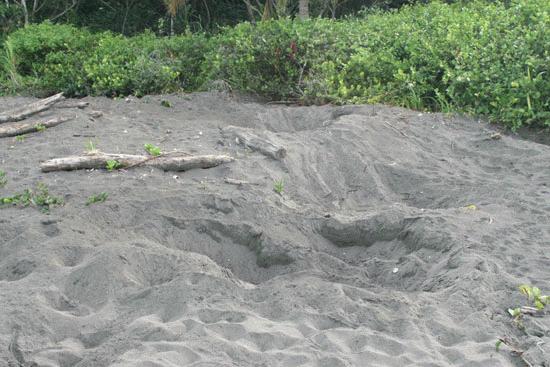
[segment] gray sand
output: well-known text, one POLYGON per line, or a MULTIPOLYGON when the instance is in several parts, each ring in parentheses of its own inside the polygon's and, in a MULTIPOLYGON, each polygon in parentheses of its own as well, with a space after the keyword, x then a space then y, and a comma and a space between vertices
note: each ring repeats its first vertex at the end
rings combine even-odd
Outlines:
MULTIPOLYGON (((9 182, 0 192, 3 197, 44 182, 52 194, 64 197, 65 204, 44 214, 33 208, 0 208, 0 366, 139 366, 143 367, 212 366, 484 366, 550 366, 550 317, 525 317, 523 331, 514 326, 506 308, 527 304, 516 287, 526 282, 550 291, 550 147, 510 136, 491 140, 494 130, 486 124, 459 118, 379 106, 311 107, 268 106, 214 93, 118 100, 90 97, 88 109, 53 109, 42 116, 78 114, 76 119, 41 133, 31 134, 21 143, 11 138, 0 139, 0 168, 8 173, 9 182), (195 154, 231 154, 237 161, 216 168, 176 173, 140 168, 123 171, 39 172, 39 161, 81 153, 90 139, 104 152, 142 154, 144 143, 153 143, 168 151, 176 149, 195 154), (242 127, 285 148, 286 156, 280 159, 237 145, 235 140, 223 135, 221 129, 230 125, 242 127), (495 352, 497 337, 507 337, 526 353, 517 358, 506 346, 495 352), (85 206, 86 197, 104 191, 110 195, 106 203, 85 206), (282 196, 273 191, 276 180, 285 182, 282 196), (171 100, 173 109, 160 106, 161 99, 171 100), (89 114, 96 109, 105 113, 94 119, 89 114)), ((1 98, 0 111, 30 101, 23 98, 1 98)))

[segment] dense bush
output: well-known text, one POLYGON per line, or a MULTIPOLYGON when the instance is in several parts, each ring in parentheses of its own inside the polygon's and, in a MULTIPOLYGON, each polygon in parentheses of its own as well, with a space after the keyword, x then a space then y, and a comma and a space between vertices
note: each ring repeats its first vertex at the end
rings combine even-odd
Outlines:
POLYGON ((13 69, 17 72, 19 85, 15 86, 9 81, 4 81, 6 90, 25 91, 39 95, 62 91, 68 95, 79 96, 90 94, 112 96, 116 95, 135 94, 140 95, 177 90, 194 90, 200 86, 200 70, 209 45, 208 39, 203 34, 188 34, 170 38, 160 38, 149 32, 133 37, 125 37, 107 32, 96 34, 67 25, 54 25, 50 23, 43 23, 39 25, 32 25, 11 34, 5 44, 12 54, 3 64, 5 70, 13 69))
POLYGON ((359 17, 336 21, 319 19, 306 21, 281 20, 261 22, 256 25, 245 23, 221 30, 217 35, 187 34, 171 38, 160 38, 150 33, 128 38, 107 33, 95 34, 68 26, 56 26, 46 23, 12 33, 6 43, 5 52, 2 82, 13 90, 13 80, 18 79, 23 91, 47 93, 62 90, 72 95, 95 94, 113 95, 134 93, 138 95, 178 90, 198 90, 208 81, 223 80, 235 89, 262 94, 278 99, 293 99, 308 103, 328 102, 347 103, 383 102, 423 110, 461 111, 485 116, 514 128, 524 124, 550 124, 550 26, 550 3, 546 0, 513 0, 507 7, 503 3, 431 4, 405 7, 394 12, 373 12, 359 17))
POLYGON ((466 6, 433 3, 428 6, 405 7, 399 12, 390 16, 379 14, 370 16, 363 29, 370 35, 367 42, 352 57, 349 63, 327 75, 331 81, 335 99, 362 102, 382 101, 419 109, 442 110, 456 110, 489 116, 493 120, 517 127, 523 123, 535 123, 550 124, 550 15, 550 3, 544 0, 515 1, 507 9, 503 5, 475 3, 466 6))

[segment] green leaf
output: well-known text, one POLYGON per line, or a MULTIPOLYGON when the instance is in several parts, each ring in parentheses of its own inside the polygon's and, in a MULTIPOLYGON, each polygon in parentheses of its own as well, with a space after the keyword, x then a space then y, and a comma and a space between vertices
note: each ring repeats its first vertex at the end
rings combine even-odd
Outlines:
POLYGON ((498 352, 500 347, 502 344, 503 343, 502 340, 499 339, 495 344, 496 350, 498 352))
POLYGON ((530 286, 526 285, 521 285, 519 288, 520 292, 525 295, 528 299, 529 300, 531 300, 533 296, 532 289, 530 286))
POLYGON ((161 149, 158 147, 151 144, 145 144, 144 147, 147 152, 152 156, 160 156, 161 154, 161 149))

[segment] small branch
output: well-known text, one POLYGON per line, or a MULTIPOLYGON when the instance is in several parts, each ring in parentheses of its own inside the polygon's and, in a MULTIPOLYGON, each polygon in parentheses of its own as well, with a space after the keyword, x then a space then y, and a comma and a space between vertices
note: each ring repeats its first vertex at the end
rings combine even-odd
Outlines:
POLYGON ((82 102, 77 102, 65 101, 67 102, 57 104, 56 107, 57 108, 59 109, 64 108, 74 108, 83 109, 89 106, 89 102, 84 101, 82 102))
POLYGON ((222 135, 227 138, 236 138, 237 143, 263 154, 274 159, 279 160, 286 156, 286 150, 285 148, 274 143, 268 139, 254 134, 250 129, 233 126, 229 126, 222 129, 222 135))
POLYGON ((408 139, 409 136, 405 134, 405 133, 388 122, 384 122, 385 124, 391 128, 405 137, 407 137, 408 139))
POLYGON ((53 106, 56 103, 64 98, 62 93, 60 93, 55 95, 39 101, 33 103, 22 108, 6 112, 0 115, 0 124, 8 122, 15 122, 23 120, 30 116, 46 110, 53 106))
POLYGON ((105 168, 108 161, 117 161, 121 166, 121 168, 129 168, 142 165, 161 169, 167 171, 184 171, 197 168, 211 168, 226 163, 234 161, 234 158, 226 155, 204 155, 192 156, 182 153, 178 155, 167 154, 152 158, 149 156, 122 154, 110 154, 96 151, 80 156, 75 156, 53 159, 46 161, 41 164, 42 172, 65 171, 85 169, 98 169, 105 168))
POLYGON ((11 137, 33 132, 39 131, 45 128, 50 128, 58 125, 65 122, 73 119, 73 117, 60 117, 58 118, 54 118, 43 122, 37 121, 33 122, 17 123, 12 123, 0 126, 0 138, 5 137, 11 137))

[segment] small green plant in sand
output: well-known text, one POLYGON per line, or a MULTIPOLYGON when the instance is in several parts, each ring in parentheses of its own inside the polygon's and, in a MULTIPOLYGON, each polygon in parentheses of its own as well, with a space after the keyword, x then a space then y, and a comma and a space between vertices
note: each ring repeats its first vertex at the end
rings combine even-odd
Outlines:
POLYGON ((0 170, 0 187, 2 187, 6 185, 7 183, 7 177, 6 173, 2 170, 0 170))
POLYGON ((46 126, 40 123, 39 123, 35 125, 35 128, 37 132, 42 132, 46 130, 46 126))
POLYGON ((24 142, 24 141, 26 137, 26 135, 24 134, 20 135, 18 135, 15 137, 15 141, 18 142, 24 142))
POLYGON ((162 153, 160 148, 151 144, 148 143, 144 145, 144 149, 152 156, 156 157, 161 155, 161 153, 162 153))
POLYGON ((280 195, 282 195, 284 190, 284 183, 282 179, 274 182, 274 188, 273 186, 274 191, 280 195))
POLYGON ((61 205, 63 204, 63 199, 50 195, 47 186, 42 183, 38 183, 35 189, 27 189, 21 193, 12 196, 4 197, 0 197, 0 207, 13 206, 19 206, 23 207, 34 206, 46 213, 49 212, 51 207, 61 205))
MULTIPOLYGON (((519 328, 523 330, 524 326, 522 321, 524 314, 536 315, 550 305, 550 295, 542 295, 540 288, 527 285, 521 285, 519 288, 520 292, 525 295, 530 305, 526 306, 513 308, 508 309, 508 313, 513 317, 514 324, 519 328)), ((513 353, 521 357, 523 352, 515 347, 515 344, 511 339, 505 338, 500 338, 496 341, 495 346, 497 353, 503 344, 509 347, 513 353)))
POLYGON ((171 108, 172 107, 172 103, 170 101, 166 100, 162 100, 161 102, 161 106, 168 108, 171 108))
POLYGON ((93 141, 92 142, 91 140, 86 143, 86 151, 89 152, 93 152, 97 150, 96 147, 96 146, 93 141))
POLYGON ((86 206, 87 206, 98 203, 102 203, 106 201, 109 195, 105 192, 101 192, 101 193, 94 195, 90 196, 87 200, 86 202, 86 206))
MULTIPOLYGON (((538 310, 543 310, 546 306, 550 305, 550 295, 542 295, 541 291, 538 287, 534 287, 527 285, 521 285, 519 288, 520 292, 526 296, 528 301, 533 306, 538 310)), ((509 314, 517 321, 522 317, 522 311, 520 307, 512 309, 508 309, 509 314)))
POLYGON ((116 170, 122 167, 122 164, 117 160, 108 160, 106 163, 106 168, 109 172, 110 171, 116 170))

